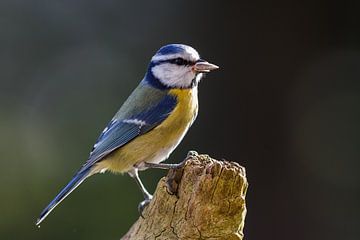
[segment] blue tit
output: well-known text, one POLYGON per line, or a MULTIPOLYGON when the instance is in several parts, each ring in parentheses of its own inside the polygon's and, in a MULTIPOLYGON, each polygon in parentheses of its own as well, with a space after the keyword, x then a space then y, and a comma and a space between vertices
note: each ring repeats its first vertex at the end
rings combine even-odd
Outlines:
POLYGON ((64 199, 87 178, 97 173, 102 173, 108 171, 116 173, 127 173, 136 180, 145 198, 140 207, 145 205, 153 198, 144 187, 138 175, 138 171, 150 168, 175 168, 178 164, 166 164, 161 162, 167 159, 183 138, 197 116, 198 108, 198 84, 204 74, 219 67, 201 59, 197 51, 192 47, 181 44, 170 44, 160 48, 152 58, 143 79, 121 107, 99 136, 90 154, 88 159, 71 180, 48 205, 41 213, 35 225, 40 224, 57 205, 64 199))

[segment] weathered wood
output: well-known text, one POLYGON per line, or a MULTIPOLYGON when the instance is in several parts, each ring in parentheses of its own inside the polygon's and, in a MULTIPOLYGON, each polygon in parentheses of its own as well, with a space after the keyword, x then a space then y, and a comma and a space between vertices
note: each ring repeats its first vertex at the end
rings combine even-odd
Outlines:
POLYGON ((246 212, 245 199, 246 192, 248 185, 245 173, 245 169, 238 164, 233 162, 221 161, 215 160, 206 155, 197 155, 188 160, 182 169, 170 170, 167 176, 161 179, 154 194, 154 198, 144 211, 143 214, 144 218, 140 217, 133 225, 125 236, 120 239, 124 240, 161 239, 225 239, 230 240, 237 239, 243 239, 243 231, 246 212))

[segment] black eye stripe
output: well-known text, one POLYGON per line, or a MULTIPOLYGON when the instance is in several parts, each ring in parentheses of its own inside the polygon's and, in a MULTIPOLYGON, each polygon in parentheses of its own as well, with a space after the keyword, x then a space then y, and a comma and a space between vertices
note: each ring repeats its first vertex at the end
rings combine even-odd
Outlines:
POLYGON ((188 63, 189 62, 181 58, 175 58, 177 59, 173 59, 172 58, 171 63, 179 65, 187 65, 188 63))
POLYGON ((154 66, 159 65, 164 63, 168 63, 175 64, 181 66, 190 66, 195 64, 197 62, 193 61, 186 60, 184 59, 179 57, 177 58, 164 60, 156 61, 152 62, 153 67, 154 66))
POLYGON ((159 61, 158 60, 157 64, 168 63, 175 64, 181 66, 185 66, 194 65, 195 63, 196 62, 189 61, 179 57, 179 58, 165 60, 159 61))

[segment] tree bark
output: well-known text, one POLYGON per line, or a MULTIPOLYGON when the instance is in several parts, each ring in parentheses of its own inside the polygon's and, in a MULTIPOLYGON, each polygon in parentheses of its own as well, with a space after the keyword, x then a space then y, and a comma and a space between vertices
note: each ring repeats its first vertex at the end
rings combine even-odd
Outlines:
POLYGON ((161 239, 221 239, 234 240, 243 239, 243 231, 246 212, 245 199, 246 192, 248 185, 245 173, 245 169, 235 162, 219 161, 211 158, 207 155, 201 155, 193 154, 188 159, 184 167, 180 169, 170 170, 167 175, 160 180, 151 203, 147 206, 143 212, 143 217, 141 217, 135 222, 126 235, 121 240, 161 239))

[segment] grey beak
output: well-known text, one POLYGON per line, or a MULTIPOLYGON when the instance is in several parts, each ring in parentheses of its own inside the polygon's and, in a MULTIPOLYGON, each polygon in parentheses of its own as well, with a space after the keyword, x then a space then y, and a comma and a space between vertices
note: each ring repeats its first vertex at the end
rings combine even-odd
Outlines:
POLYGON ((200 73, 206 73, 212 71, 210 70, 214 70, 220 68, 216 65, 203 60, 199 60, 201 61, 197 61, 193 67, 193 70, 200 73))

